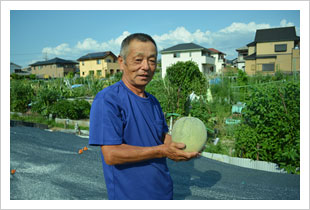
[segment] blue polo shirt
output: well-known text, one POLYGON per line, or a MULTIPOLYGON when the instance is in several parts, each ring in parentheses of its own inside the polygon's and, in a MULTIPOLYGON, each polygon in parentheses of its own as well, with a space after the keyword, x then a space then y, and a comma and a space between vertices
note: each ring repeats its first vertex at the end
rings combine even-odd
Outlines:
MULTIPOLYGON (((162 145, 161 137, 169 131, 160 105, 156 98, 150 94, 146 92, 146 98, 139 97, 126 87, 122 80, 104 89, 97 94, 92 104, 90 115, 90 125, 89 144, 94 146, 107 145, 115 145, 126 144, 136 146, 148 147, 162 145)), ((115 165, 107 165, 102 154, 101 152, 103 169, 109 200, 153 200, 172 199, 173 195, 173 186, 171 177, 166 162, 166 158, 160 158, 148 160, 136 163, 131 163, 115 165)))

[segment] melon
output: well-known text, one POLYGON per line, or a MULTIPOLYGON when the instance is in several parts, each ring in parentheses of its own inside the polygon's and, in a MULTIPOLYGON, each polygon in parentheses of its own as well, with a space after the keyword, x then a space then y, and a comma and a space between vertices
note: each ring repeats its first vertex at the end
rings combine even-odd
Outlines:
POLYGON ((182 117, 176 121, 173 127, 171 135, 172 137, 172 141, 174 142, 183 143, 187 146, 186 147, 183 151, 190 152, 197 152, 201 151, 205 144, 207 139, 207 132, 206 128, 204 124, 200 119, 193 117, 182 117))

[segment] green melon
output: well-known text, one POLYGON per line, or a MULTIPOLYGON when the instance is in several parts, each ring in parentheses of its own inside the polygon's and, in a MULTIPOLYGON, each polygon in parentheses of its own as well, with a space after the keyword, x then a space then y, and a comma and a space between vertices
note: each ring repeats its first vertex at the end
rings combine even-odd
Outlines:
POLYGON ((183 143, 187 146, 186 147, 184 151, 191 152, 197 152, 201 151, 201 150, 205 144, 207 139, 207 133, 206 128, 204 124, 200 119, 193 117, 182 117, 176 121, 173 127, 171 135, 172 135, 172 141, 175 142, 183 143))

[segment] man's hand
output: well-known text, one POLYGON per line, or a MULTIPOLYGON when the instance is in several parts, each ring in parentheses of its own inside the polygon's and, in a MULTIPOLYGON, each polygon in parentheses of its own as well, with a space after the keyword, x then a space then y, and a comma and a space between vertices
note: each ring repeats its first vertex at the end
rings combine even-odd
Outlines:
POLYGON ((167 134, 165 136, 163 147, 163 155, 166 157, 175 161, 187 161, 191 159, 199 156, 199 153, 197 152, 185 152, 184 150, 186 146, 185 144, 181 143, 177 143, 172 141, 171 135, 167 134))

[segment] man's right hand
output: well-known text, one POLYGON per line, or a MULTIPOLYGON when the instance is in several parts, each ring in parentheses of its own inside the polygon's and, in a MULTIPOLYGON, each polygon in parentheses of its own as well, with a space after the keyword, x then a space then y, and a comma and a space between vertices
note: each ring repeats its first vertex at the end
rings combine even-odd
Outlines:
POLYGON ((163 145, 161 145, 163 149, 163 156, 173 160, 176 161, 187 161, 191 159, 199 156, 199 153, 197 152, 185 152, 184 150, 186 146, 185 144, 181 143, 177 143, 172 141, 171 135, 167 134, 166 134, 163 145))

